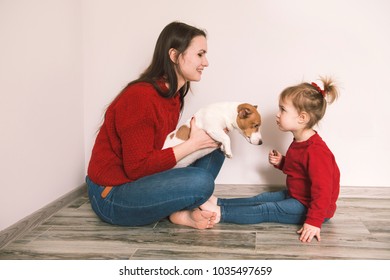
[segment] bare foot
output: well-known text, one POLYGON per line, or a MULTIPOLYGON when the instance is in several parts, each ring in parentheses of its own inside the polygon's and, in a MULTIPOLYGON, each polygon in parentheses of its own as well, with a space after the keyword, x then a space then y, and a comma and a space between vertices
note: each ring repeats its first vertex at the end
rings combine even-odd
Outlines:
POLYGON ((216 217, 214 223, 219 223, 221 216, 221 211, 220 206, 217 205, 216 202, 214 204, 214 200, 215 202, 217 198, 215 196, 211 196, 210 199, 200 206, 200 209, 207 211, 214 212, 216 213, 216 217), (215 200, 212 199, 215 198, 215 200))
POLYGON ((204 210, 198 209, 199 208, 192 210, 185 210, 176 212, 172 214, 171 214, 169 218, 172 223, 192 227, 198 229, 204 229, 211 228, 214 226, 216 217, 216 213, 204 210))
POLYGON ((217 205, 218 198, 216 196, 212 195, 209 199, 208 201, 209 201, 213 204, 217 205))

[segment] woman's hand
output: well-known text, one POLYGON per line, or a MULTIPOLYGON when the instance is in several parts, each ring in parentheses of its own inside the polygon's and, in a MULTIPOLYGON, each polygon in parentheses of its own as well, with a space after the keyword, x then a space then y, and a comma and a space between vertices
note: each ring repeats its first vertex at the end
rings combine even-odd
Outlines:
POLYGON ((303 227, 299 230, 296 232, 301 235, 300 236, 299 240, 302 242, 311 242, 311 241, 315 236, 319 242, 320 241, 321 241, 320 233, 321 229, 317 227, 304 223, 303 227))
POLYGON ((196 122, 195 118, 194 116, 191 120, 190 125, 191 130, 190 134, 190 138, 186 141, 191 141, 192 145, 194 145, 196 151, 197 150, 205 148, 217 148, 220 144, 213 139, 202 129, 196 126, 195 122, 196 122))
POLYGON ((190 135, 189 139, 185 141, 185 142, 173 147, 174 154, 177 162, 186 156, 198 150, 206 148, 218 148, 220 144, 213 139, 202 129, 196 126, 195 122, 195 118, 192 118, 190 123, 191 129, 190 135))

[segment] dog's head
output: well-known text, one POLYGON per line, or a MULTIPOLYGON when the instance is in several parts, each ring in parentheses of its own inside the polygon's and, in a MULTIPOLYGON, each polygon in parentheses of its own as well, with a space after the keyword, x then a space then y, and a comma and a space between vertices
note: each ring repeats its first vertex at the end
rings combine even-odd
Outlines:
POLYGON ((243 103, 238 106, 237 111, 237 117, 236 121, 241 134, 252 144, 257 145, 262 145, 262 137, 260 131, 261 121, 261 117, 257 109, 257 105, 252 105, 247 103, 243 103))

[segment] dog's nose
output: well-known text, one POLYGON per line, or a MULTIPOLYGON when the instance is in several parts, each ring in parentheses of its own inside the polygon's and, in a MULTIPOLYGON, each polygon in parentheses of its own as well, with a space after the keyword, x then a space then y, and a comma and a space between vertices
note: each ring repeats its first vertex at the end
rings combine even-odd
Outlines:
POLYGON ((262 145, 263 142, 261 138, 258 143, 258 145, 262 145))

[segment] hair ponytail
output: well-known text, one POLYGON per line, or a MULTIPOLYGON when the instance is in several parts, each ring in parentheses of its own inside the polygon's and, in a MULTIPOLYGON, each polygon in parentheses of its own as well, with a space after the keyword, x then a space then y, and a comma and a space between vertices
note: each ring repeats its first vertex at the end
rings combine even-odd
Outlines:
POLYGON ((323 84, 323 89, 314 82, 310 83, 304 82, 295 86, 287 87, 289 88, 284 89, 280 95, 280 99, 284 100, 287 98, 291 99, 294 106, 297 110, 299 112, 305 111, 309 114, 310 118, 309 122, 307 123, 307 127, 310 128, 317 124, 323 117, 325 113, 327 108, 327 104, 333 103, 338 97, 339 93, 338 89, 333 80, 329 77, 319 77, 323 84))
POLYGON ((337 87, 336 87, 334 82, 332 78, 328 77, 320 77, 320 79, 322 82, 324 87, 323 92, 324 92, 327 103, 330 104, 334 102, 339 96, 339 92, 337 87))

